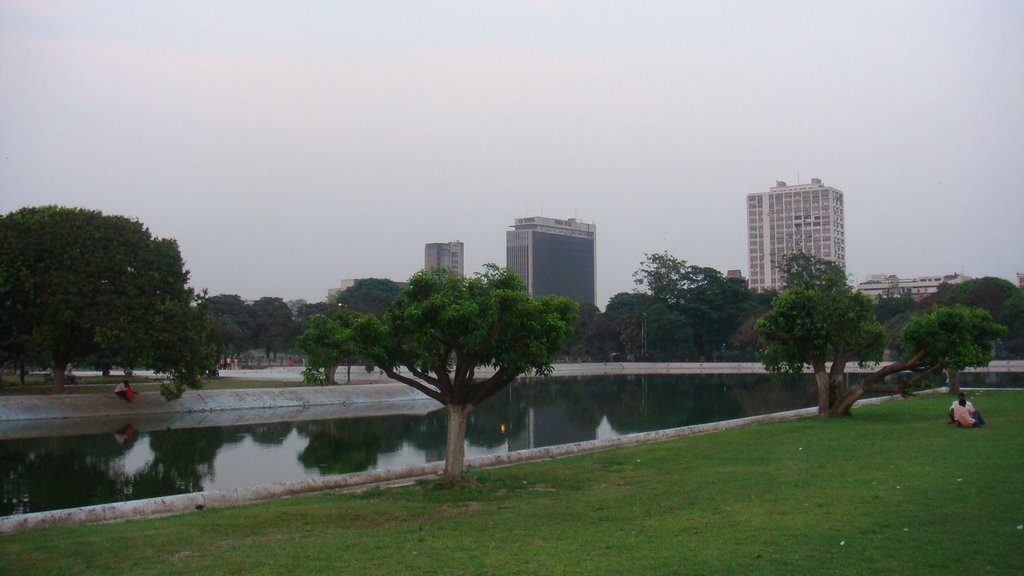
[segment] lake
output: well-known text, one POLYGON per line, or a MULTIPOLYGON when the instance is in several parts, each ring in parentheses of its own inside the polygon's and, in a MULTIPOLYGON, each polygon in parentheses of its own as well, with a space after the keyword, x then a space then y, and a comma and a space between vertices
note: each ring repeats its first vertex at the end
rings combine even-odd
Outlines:
MULTIPOLYGON (((120 423, 103 433, 0 439, 0 516, 76 507, 203 491, 229 489, 329 475, 405 467, 443 460, 446 431, 446 413, 427 402, 419 413, 356 418, 326 418, 241 425, 154 430, 143 422, 120 423)), ((470 457, 593 440, 816 406, 815 387, 811 376, 713 375, 593 376, 570 378, 521 379, 481 405, 469 416, 466 455, 470 457)), ((1022 386, 1022 374, 962 374, 963 386, 1022 386)))

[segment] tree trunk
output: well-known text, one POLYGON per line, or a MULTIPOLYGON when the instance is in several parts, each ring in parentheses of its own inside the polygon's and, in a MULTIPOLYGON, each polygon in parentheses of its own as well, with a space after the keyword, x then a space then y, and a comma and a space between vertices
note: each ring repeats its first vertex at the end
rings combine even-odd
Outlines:
POLYGON ((473 409, 473 405, 462 405, 448 404, 446 408, 448 415, 448 423, 445 466, 443 476, 443 484, 447 489, 456 486, 463 480, 464 472, 465 448, 465 440, 468 416, 473 409))
POLYGON ((948 386, 950 394, 956 395, 960 392, 959 371, 951 368, 946 370, 948 386))
POLYGON ((59 364, 59 367, 55 367, 53 370, 53 388, 52 390, 54 394, 63 394, 66 381, 66 374, 65 370, 66 364, 59 364))
POLYGON ((331 366, 327 367, 325 377, 325 385, 336 385, 336 372, 338 367, 336 364, 331 366))
POLYGON ((830 392, 830 387, 831 379, 829 374, 822 365, 819 369, 818 365, 814 367, 814 374, 817 386, 818 398, 818 416, 822 418, 829 418, 830 392))
POLYGON ((864 395, 865 391, 864 386, 856 385, 841 395, 832 409, 830 415, 834 417, 847 415, 854 404, 858 400, 864 395))
POLYGON ((350 361, 345 368, 347 368, 346 375, 346 384, 351 384, 351 370, 352 366, 350 361))

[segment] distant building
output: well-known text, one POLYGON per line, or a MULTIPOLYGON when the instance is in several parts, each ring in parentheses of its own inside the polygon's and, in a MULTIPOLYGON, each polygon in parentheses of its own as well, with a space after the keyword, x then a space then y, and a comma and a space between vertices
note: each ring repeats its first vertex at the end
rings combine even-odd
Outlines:
POLYGON ((1024 273, 1017 273, 1018 286, 1022 288, 1024 288, 1024 273))
POLYGON ((579 303, 596 304, 596 225, 579 222, 575 219, 562 220, 540 217, 516 218, 513 230, 506 232, 507 248, 507 266, 517 272, 526 284, 530 294, 535 296, 552 295, 563 295, 579 303))
POLYGON ((844 193, 836 188, 823 185, 821 179, 813 178, 809 184, 788 185, 781 180, 767 192, 747 194, 747 215, 749 270, 748 285, 753 290, 782 289, 785 281, 780 271, 786 256, 800 252, 836 262, 845 269, 844 193))
POLYGON ((464 244, 460 241, 454 241, 446 243, 429 243, 425 245, 425 269, 440 268, 450 270, 460 277, 464 276, 464 244))
POLYGON ((873 297, 909 295, 916 299, 920 299, 930 294, 936 293, 943 284, 960 284, 972 278, 954 273, 947 275, 941 275, 906 278, 900 278, 895 275, 877 274, 869 275, 864 282, 859 283, 856 287, 858 291, 873 297))

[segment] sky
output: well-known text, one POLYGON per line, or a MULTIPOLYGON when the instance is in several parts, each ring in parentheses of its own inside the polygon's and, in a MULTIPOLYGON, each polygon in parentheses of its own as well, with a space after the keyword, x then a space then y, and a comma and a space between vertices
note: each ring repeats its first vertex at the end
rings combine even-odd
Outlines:
POLYGON ((1014 281, 1024 262, 1024 1, 756 1, 380 1, 0 0, 0 215, 28 206, 57 204, 138 218, 156 237, 177 239, 194 287, 215 294, 321 301, 342 279, 376 277, 404 281, 423 265, 425 243, 464 241, 467 275, 481 271, 485 263, 505 264, 505 233, 519 216, 575 218, 597 225, 597 302, 634 288, 632 276, 647 254, 666 252, 693 265, 748 272, 745 199, 782 181, 807 183, 813 177, 844 191, 847 269, 856 282, 871 274, 996 276, 1014 281))

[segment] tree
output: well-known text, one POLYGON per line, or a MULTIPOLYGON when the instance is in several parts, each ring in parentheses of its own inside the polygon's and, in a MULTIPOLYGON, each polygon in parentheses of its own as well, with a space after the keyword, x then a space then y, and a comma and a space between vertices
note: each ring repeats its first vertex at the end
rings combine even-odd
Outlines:
POLYGON ((1008 328, 1006 347, 1005 351, 1012 357, 1020 357, 1024 349, 1024 289, 1018 288, 1011 297, 1006 300, 1001 307, 998 318, 999 322, 1008 328))
POLYGON ((5 326, 0 344, 6 354, 20 354, 48 360, 54 372, 54 392, 63 393, 66 365, 94 356, 117 360, 122 366, 144 365, 172 374, 176 382, 163 391, 171 398, 185 386, 198 387, 198 377, 215 362, 207 319, 201 305, 203 298, 187 286, 188 276, 175 240, 154 238, 139 221, 120 216, 109 216, 93 210, 47 206, 21 209, 0 218, 0 325, 5 326))
POLYGON ((913 317, 905 326, 900 336, 903 349, 909 351, 903 359, 880 368, 863 380, 850 387, 837 402, 835 413, 846 414, 854 403, 867 392, 899 392, 905 394, 908 387, 912 386, 923 376, 946 370, 957 372, 972 366, 984 366, 990 362, 993 341, 1007 332, 1005 328, 995 322, 987 311, 981 308, 957 305, 953 306, 937 306, 927 313, 913 317), (880 385, 887 376, 907 371, 915 373, 916 377, 911 382, 887 387, 880 385))
MULTIPOLYGON (((336 384, 335 377, 337 367, 357 353, 351 331, 352 319, 351 313, 341 318, 331 318, 325 315, 315 315, 308 318, 306 330, 298 337, 297 344, 306 353, 306 367, 303 372, 304 381, 311 384, 324 385, 336 384)), ((349 369, 347 382, 351 382, 349 369)))
POLYGON ((692 341, 692 351, 685 356, 695 356, 703 360, 717 359, 721 357, 730 337, 757 307, 756 299, 741 278, 727 278, 719 271, 713 268, 691 265, 666 253, 649 254, 633 276, 638 289, 665 303, 678 318, 664 323, 672 326, 674 331, 683 330, 688 332, 692 341))
POLYGON ((252 308, 248 305, 237 295, 220 294, 207 299, 207 306, 218 344, 218 351, 227 355, 237 356, 254 346, 255 338, 255 325, 252 308))
POLYGON ((902 294, 900 295, 888 295, 877 298, 875 302, 875 312, 876 318, 880 323, 885 324, 894 318, 911 310, 913 306, 913 297, 909 294, 902 294))
POLYGON ((293 322, 291 310, 281 297, 263 297, 252 304, 252 313, 254 325, 254 334, 255 344, 265 352, 265 358, 271 358, 271 353, 291 347, 293 335, 293 322))
POLYGON ((354 328, 354 336, 364 356, 393 379, 416 389, 445 406, 448 417, 444 485, 453 486, 462 480, 464 472, 465 433, 469 414, 479 404, 504 388, 515 378, 524 373, 547 374, 551 369, 550 361, 577 320, 578 306, 568 298, 557 296, 531 298, 515 272, 490 264, 484 272, 468 279, 443 270, 427 270, 416 273, 380 319, 367 315, 360 317, 354 328), (496 371, 489 377, 476 379, 475 370, 482 366, 492 366, 496 371))
POLYGON ((984 278, 973 279, 962 283, 949 286, 932 297, 927 304, 953 305, 958 304, 986 309, 993 317, 997 317, 1004 302, 1013 296, 1019 289, 1007 280, 993 277, 982 277, 984 278))
POLYGON ((790 286, 775 298, 770 312, 757 321, 755 326, 766 343, 761 352, 761 360, 770 372, 801 372, 806 365, 810 365, 815 376, 818 392, 818 415, 824 418, 835 414, 846 364, 855 357, 861 364, 880 360, 884 346, 883 329, 875 319, 871 298, 855 291, 846 282, 844 269, 835 262, 818 259, 808 263, 806 254, 797 254, 787 258, 784 268, 790 286))
POLYGON ((380 317, 388 306, 398 295, 401 291, 401 286, 390 279, 368 278, 359 280, 352 286, 340 293, 336 299, 336 303, 351 311, 368 314, 380 317))
POLYGON ((855 291, 846 283, 842 268, 836 263, 822 260, 800 268, 808 273, 795 272, 787 276, 790 286, 773 301, 772 310, 755 325, 766 343, 761 353, 762 361, 770 372, 800 372, 807 364, 813 368, 818 390, 818 414, 823 418, 847 414, 855 401, 868 392, 905 392, 924 376, 946 369, 956 370, 988 363, 993 340, 1006 331, 985 310, 961 306, 939 307, 910 319, 902 328, 900 346, 905 355, 903 359, 881 367, 858 383, 844 387, 843 377, 847 363, 856 359, 862 366, 880 361, 884 345, 884 330, 874 317, 871 298, 855 291), (917 375, 911 383, 884 385, 885 378, 901 372, 911 372, 917 375))

